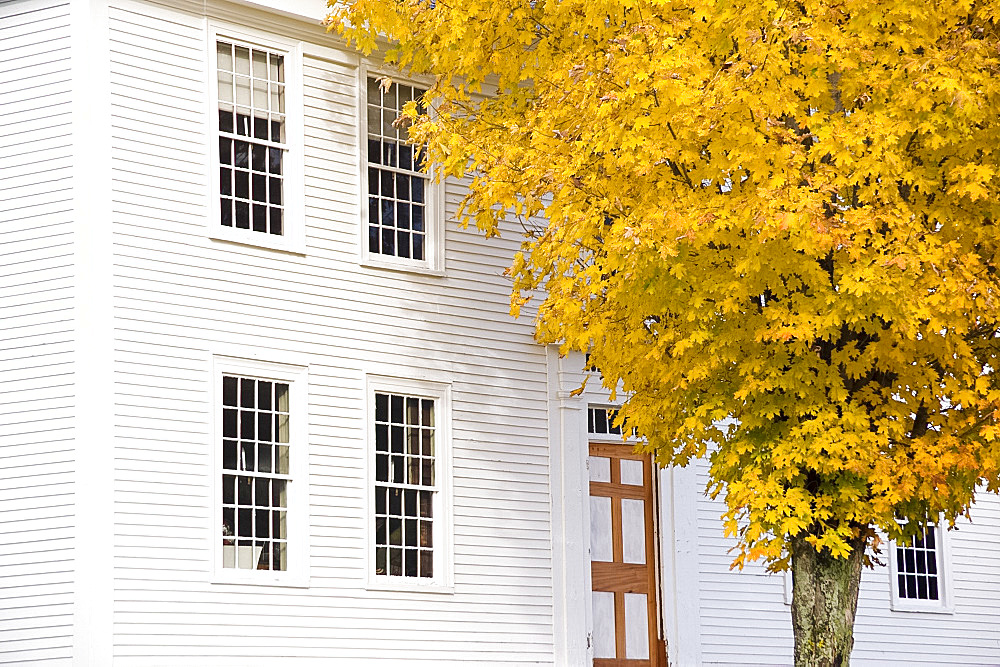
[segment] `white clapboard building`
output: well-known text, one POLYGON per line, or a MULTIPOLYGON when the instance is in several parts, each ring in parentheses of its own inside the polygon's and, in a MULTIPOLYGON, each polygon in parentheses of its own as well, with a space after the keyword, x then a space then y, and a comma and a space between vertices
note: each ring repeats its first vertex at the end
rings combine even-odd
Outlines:
MULTIPOLYGON (((607 395, 593 390, 576 397, 584 363, 533 343, 531 317, 508 317, 509 282, 501 275, 520 239, 515 228, 492 240, 445 222, 462 193, 459 183, 429 183, 391 122, 422 85, 399 76, 387 91, 379 87, 380 65, 346 49, 321 28, 322 0, 5 0, 0 6, 0 664, 40 666, 553 665, 615 667, 711 664, 789 664, 791 657, 788 578, 753 567, 733 573, 716 503, 704 498, 705 467, 658 472, 609 429, 607 395)), ((985 495, 956 533, 933 527, 922 542, 884 553, 888 566, 865 573, 859 605, 855 664, 1000 664, 1000 503, 985 495)))

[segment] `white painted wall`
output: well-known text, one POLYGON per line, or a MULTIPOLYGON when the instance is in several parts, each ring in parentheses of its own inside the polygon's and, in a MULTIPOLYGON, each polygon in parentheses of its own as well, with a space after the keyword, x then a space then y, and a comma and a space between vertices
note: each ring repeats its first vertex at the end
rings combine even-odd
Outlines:
MULTIPOLYGON (((306 254, 290 254, 211 240, 204 234, 209 193, 208 162, 206 40, 203 16, 120 0, 110 8, 115 316, 115 599, 114 652, 117 665, 199 665, 306 664, 415 663, 552 664, 553 646, 550 501, 545 350, 531 342, 531 316, 515 322, 507 316, 509 287, 501 275, 517 240, 491 240, 448 226, 445 277, 363 268, 358 261, 357 70, 345 55, 304 58, 306 254), (211 454, 210 355, 216 351, 308 359, 310 384, 311 580, 308 589, 211 584, 210 541, 218 536, 210 522, 211 454), (365 590, 365 424, 363 403, 366 373, 447 380, 453 384, 454 594, 404 593, 365 590)), ((216 17, 333 44, 319 27, 211 4, 216 17)), ((462 191, 449 185, 448 204, 452 209, 462 191)))
POLYGON ((67 664, 72 646, 74 475, 74 255, 71 122, 70 25, 68 2, 28 0, 0 4, 0 285, 0 565, 0 664, 67 664))

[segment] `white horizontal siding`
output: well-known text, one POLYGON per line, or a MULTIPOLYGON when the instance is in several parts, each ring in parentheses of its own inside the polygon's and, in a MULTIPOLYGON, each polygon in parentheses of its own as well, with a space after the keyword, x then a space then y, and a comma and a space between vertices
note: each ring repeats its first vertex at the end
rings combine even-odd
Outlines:
POLYGON ((69 11, 67 3, 29 1, 0 4, 0 299, 0 463, 0 664, 69 664, 72 643, 73 543, 74 400, 73 249, 72 211, 69 11))
MULTIPOLYGON (((729 552, 736 540, 724 538, 720 517, 725 510, 722 500, 714 501, 700 495, 695 503, 698 528, 698 562, 700 599, 701 653, 704 664, 733 665, 765 664, 770 665, 792 664, 792 633, 789 606, 784 604, 784 575, 770 574, 759 564, 748 564, 742 571, 729 569, 735 554, 729 552)), ((704 489, 707 481, 707 463, 699 461, 680 474, 696 475, 698 490, 704 489)))
POLYGON ((120 665, 269 664, 326 664, 334 656, 347 664, 472 661, 484 664, 543 664, 552 662, 552 588, 544 350, 532 343, 530 318, 514 323, 507 314, 509 286, 500 275, 514 244, 448 227, 446 278, 359 267, 355 70, 308 57, 304 62, 306 255, 299 256, 210 241, 205 235, 208 194, 205 61, 204 20, 124 2, 111 9, 111 46, 115 331, 115 656, 120 665), (311 586, 305 589, 210 585, 211 424, 209 351, 218 344, 243 345, 306 356, 310 362, 311 586), (370 366, 403 377, 420 377, 428 368, 453 380, 454 595, 365 591, 364 545, 366 518, 364 376, 370 366))

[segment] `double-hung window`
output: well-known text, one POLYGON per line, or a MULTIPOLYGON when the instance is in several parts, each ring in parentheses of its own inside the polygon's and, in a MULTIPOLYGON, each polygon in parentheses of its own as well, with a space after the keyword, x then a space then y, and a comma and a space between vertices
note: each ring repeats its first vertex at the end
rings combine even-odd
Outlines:
POLYGON ((364 156, 365 162, 364 180, 367 186, 364 219, 363 257, 369 263, 401 267, 432 269, 440 269, 439 206, 436 202, 437 189, 422 169, 425 156, 424 148, 407 144, 408 132, 404 123, 397 122, 405 105, 412 100, 420 105, 425 89, 406 83, 392 82, 365 74, 364 156))
POLYGON ((300 250, 302 228, 301 211, 302 199, 301 152, 302 114, 298 71, 299 49, 294 43, 277 42, 265 38, 247 39, 216 29, 210 46, 212 53, 212 118, 217 161, 214 170, 214 212, 210 221, 210 235, 221 239, 288 250, 300 250))
POLYGON ((938 523, 928 523, 921 526, 914 535, 904 542, 892 542, 890 549, 891 602, 893 610, 908 611, 944 611, 949 607, 946 556, 943 531, 938 523))
POLYGON ((370 582, 376 586, 425 587, 442 587, 450 579, 448 481, 447 476, 448 402, 446 390, 430 383, 406 384, 372 381, 369 385, 371 408, 369 412, 372 468, 371 485, 371 520, 370 582))
POLYGON ((306 386, 304 368, 216 357, 217 429, 217 511, 215 572, 221 579, 284 583, 305 577, 307 541, 305 530, 307 508, 304 504, 307 487, 304 401, 306 386))
POLYGON ((220 225, 280 236, 284 230, 284 179, 282 167, 288 150, 285 127, 285 58, 282 54, 255 47, 219 40, 217 45, 219 120, 220 192, 220 225))

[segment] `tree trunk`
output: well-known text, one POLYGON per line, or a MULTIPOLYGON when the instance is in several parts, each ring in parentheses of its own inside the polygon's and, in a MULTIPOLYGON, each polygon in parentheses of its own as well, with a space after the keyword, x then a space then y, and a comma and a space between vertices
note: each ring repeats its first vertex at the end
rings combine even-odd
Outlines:
POLYGON ((848 558, 835 558, 828 553, 819 553, 802 536, 791 539, 792 571, 793 579, 792 620, 794 636, 794 658, 796 667, 844 667, 848 665, 854 640, 853 631, 865 544, 862 540, 856 541, 848 558))

